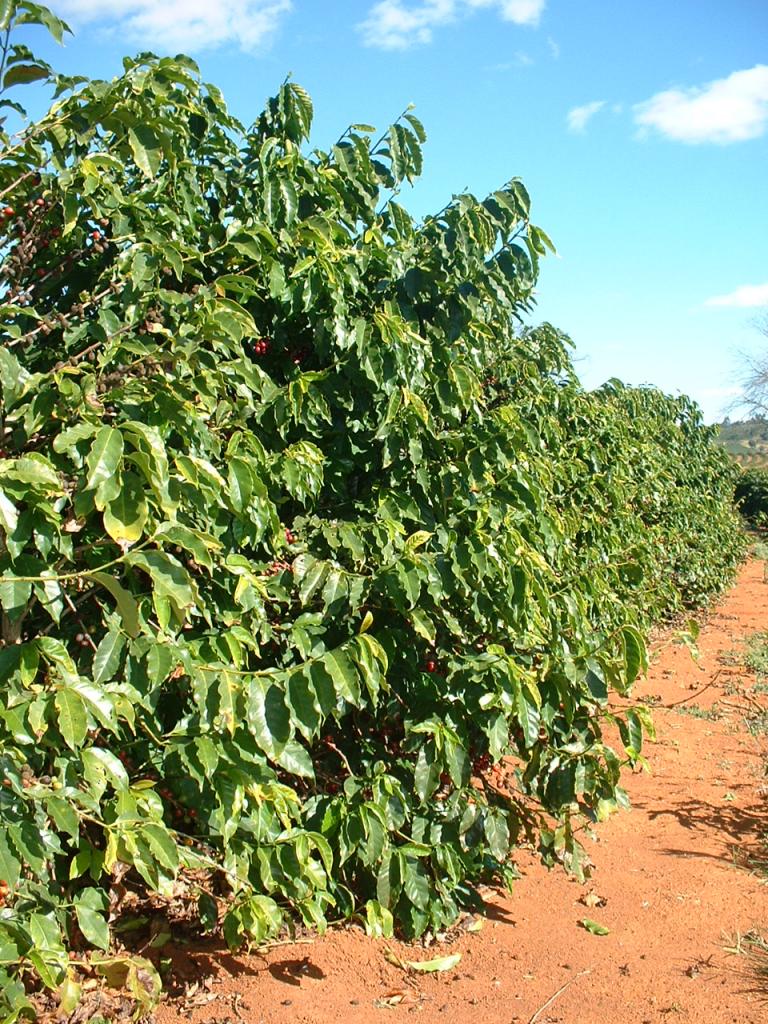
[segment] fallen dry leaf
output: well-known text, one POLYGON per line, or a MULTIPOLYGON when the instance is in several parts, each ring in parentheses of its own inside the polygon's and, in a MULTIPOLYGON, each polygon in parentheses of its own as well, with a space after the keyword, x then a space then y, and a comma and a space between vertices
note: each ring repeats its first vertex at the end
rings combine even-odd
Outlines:
POLYGON ((374 1005, 380 1008, 386 1008, 401 1005, 408 1005, 415 1004, 421 1001, 421 994, 411 989, 403 989, 401 990, 393 990, 374 1000, 374 1005))
POLYGON ((606 899, 600 896, 595 891, 591 891, 579 897, 579 902, 588 907, 602 907, 606 905, 607 901, 606 899))

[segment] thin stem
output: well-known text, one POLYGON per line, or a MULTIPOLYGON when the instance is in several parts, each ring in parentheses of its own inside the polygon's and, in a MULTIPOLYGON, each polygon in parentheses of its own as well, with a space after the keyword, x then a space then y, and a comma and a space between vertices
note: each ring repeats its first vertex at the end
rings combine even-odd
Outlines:
POLYGON ((2 84, 6 65, 9 47, 10 35, 12 27, 10 22, 5 33, 2 45, 2 57, 0 60, 0 95, 5 92, 5 88, 2 84))
POLYGON ((57 575, 37 576, 6 576, 6 580, 11 583, 22 582, 55 582, 59 583, 70 580, 91 578, 94 574, 116 565, 123 563, 128 555, 143 549, 156 540, 152 537, 120 556, 102 565, 85 570, 57 575))

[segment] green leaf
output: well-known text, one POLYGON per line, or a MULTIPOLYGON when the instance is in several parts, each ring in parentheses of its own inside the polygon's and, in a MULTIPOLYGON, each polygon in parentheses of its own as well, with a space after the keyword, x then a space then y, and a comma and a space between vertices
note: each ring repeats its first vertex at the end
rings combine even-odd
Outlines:
POLYGON ((94 653, 93 666, 93 679, 95 683, 99 684, 113 678, 120 664, 121 656, 125 643, 124 635, 114 629, 105 634, 94 653))
POLYGON ((307 750, 297 740, 289 739, 275 757, 275 762, 291 774, 313 780, 315 776, 314 766, 307 750))
POLYGON ((14 504, 7 495, 0 489, 0 525, 4 530, 6 534, 13 534, 17 528, 18 522, 18 513, 14 504))
POLYGON ((413 905, 422 910, 426 910, 429 906, 430 898, 429 886, 421 860, 405 857, 402 873, 403 888, 406 895, 413 905))
POLYGON ((324 605, 328 609, 335 605, 339 602, 345 600, 348 594, 348 587, 345 575, 341 570, 331 570, 326 579, 321 596, 324 605))
POLYGON ((647 671, 647 657, 645 644, 638 630, 631 626, 625 625, 622 630, 622 637, 624 652, 624 662, 627 685, 631 686, 642 672, 647 671))
POLYGON ((80 1002, 82 993, 82 984, 71 975, 68 975, 59 987, 57 991, 60 1013, 70 1016, 76 1009, 80 1002))
POLYGON ((112 482, 115 478, 122 459, 124 443, 122 433, 114 428, 106 426, 100 429, 95 438, 86 459, 88 474, 85 486, 87 490, 96 490, 106 482, 112 482))
POLYGON ((12 619, 16 619, 22 614, 26 607, 32 592, 32 584, 19 579, 13 574, 6 570, 0 578, 0 605, 3 609, 12 619))
POLYGON ((256 678, 249 684, 248 720, 255 739, 261 748, 271 759, 276 760, 291 737, 290 715, 280 688, 256 678))
POLYGON ((169 601, 182 613, 196 602, 196 587, 188 573, 175 557, 164 552, 151 550, 131 552, 125 559, 125 564, 140 568, 150 576, 156 595, 169 601))
POLYGON ((149 823, 142 826, 141 832, 151 851, 163 868, 173 875, 177 872, 179 865, 179 852, 176 843, 165 827, 159 824, 149 823))
POLYGON ((318 561, 312 565, 302 580, 299 589, 299 599, 305 607, 309 602, 312 596, 324 582, 329 572, 329 567, 326 562, 318 561))
POLYGON ((438 786, 440 773, 440 766, 435 757, 434 744, 431 740, 419 748, 416 765, 414 772, 414 781, 415 791, 419 799, 423 804, 427 801, 438 786))
POLYGON ((368 900, 365 905, 366 921, 366 933, 372 938, 391 938, 394 933, 394 922, 392 912, 375 900, 368 900))
POLYGON ((218 925, 219 918, 218 911, 218 906, 215 900, 205 892, 201 892, 198 898, 198 913, 200 922, 202 927, 205 932, 213 931, 218 925))
POLYGON ((50 69, 46 66, 33 63, 28 64, 17 64, 9 68, 6 72, 3 79, 2 88, 6 89, 15 85, 24 84, 29 84, 36 81, 45 80, 51 77, 50 69))
POLYGON ((57 434, 53 441, 53 447, 54 451, 61 454, 65 453, 82 441, 89 439, 95 435, 98 431, 98 427, 95 423, 79 422, 57 434))
POLYGON ((55 494, 62 494, 61 482, 55 469, 48 459, 38 453, 33 453, 27 456, 5 462, 0 462, 0 474, 30 485, 40 491, 55 494))
POLYGON ((449 376, 455 387, 463 407, 467 408, 480 397, 481 391, 479 382, 475 374, 465 365, 454 363, 449 368, 449 376))
POLYGON ((444 972, 452 969, 458 965, 462 958, 462 953, 455 953, 423 961, 404 961, 404 965, 410 970, 420 973, 429 973, 444 972))
POLYGON ((436 638, 436 629, 433 620, 422 610, 418 608, 414 608, 409 611, 409 615, 414 627, 415 631, 426 640, 431 646, 434 645, 436 638))
MULTIPOLYGON (((79 834, 80 820, 76 811, 70 802, 62 797, 52 796, 46 799, 46 809, 58 829, 64 832, 76 840, 79 834)), ((0 877, 8 877, 4 875, 0 877)))
POLYGON ((594 935, 603 936, 610 934, 610 930, 604 926, 591 919, 585 918, 578 921, 579 925, 594 935))
POLYGON ((140 629, 138 604, 131 594, 113 577, 106 572, 96 571, 89 574, 91 579, 106 589, 114 598, 125 629, 129 636, 134 637, 138 636, 140 629))
POLYGON ((86 737, 88 726, 85 706, 79 694, 70 688, 64 687, 57 691, 54 700, 58 715, 57 724, 65 743, 73 750, 78 749, 83 743, 86 737))
POLYGON ((307 740, 311 741, 318 731, 322 720, 321 710, 308 668, 303 667, 288 676, 287 697, 292 719, 296 727, 307 740))
POLYGON ((0 878, 6 881, 11 889, 15 889, 18 884, 22 868, 21 862, 9 843, 7 827, 0 825, 0 878))
POLYGON ((148 517, 149 511, 140 481, 135 474, 126 473, 123 477, 121 490, 117 496, 106 504, 103 514, 104 527, 111 538, 123 546, 135 543, 140 540, 148 517))
POLYGON ((495 858, 500 861, 504 860, 509 852, 510 844, 510 837, 509 828, 505 816, 499 811, 490 809, 487 813, 484 828, 490 851, 495 858))
POLYGON ((11 18, 15 15, 17 8, 18 0, 0 0, 0 31, 7 31, 11 18))
POLYGON ((191 554, 196 562, 212 571, 214 567, 213 555, 221 550, 222 544, 212 535, 199 530, 195 530, 178 523, 162 524, 154 534, 155 539, 164 539, 167 543, 181 547, 191 554))
POLYGON ((232 457, 227 468, 230 500, 237 511, 244 511, 248 506, 254 491, 254 476, 248 462, 242 458, 232 457))
POLYGON ((147 654, 147 669, 150 680, 155 687, 166 681, 172 669, 178 660, 173 651, 166 643, 153 643, 147 654))
POLYGON ((622 735, 628 752, 631 756, 635 756, 639 755, 642 749, 643 741, 643 725, 640 717, 634 709, 631 708, 626 711, 626 726, 622 731, 622 735))
POLYGON ((337 695, 342 699, 347 701, 354 706, 360 706, 361 695, 359 674, 344 649, 339 648, 323 655, 322 663, 327 670, 333 682, 337 695))
POLYGON ((146 178, 154 178, 157 174, 163 155, 161 147, 154 130, 148 124, 139 124, 129 130, 128 137, 133 156, 139 169, 146 178))
MULTIPOLYGON (((33 24, 45 26, 57 43, 62 44, 64 32, 72 34, 72 30, 65 22, 46 7, 27 0, 23 0, 16 15, 17 24, 33 24)), ((5 27, 0 17, 0 26, 5 27)))
POLYGON ((126 769, 120 760, 109 750, 94 746, 82 750, 80 754, 84 768, 83 772, 86 779, 102 789, 109 783, 118 791, 127 788, 129 779, 126 769))
POLYGON ((91 945, 107 951, 110 945, 110 935, 109 926, 103 913, 89 907, 81 900, 75 899, 75 912, 79 928, 85 938, 91 945))

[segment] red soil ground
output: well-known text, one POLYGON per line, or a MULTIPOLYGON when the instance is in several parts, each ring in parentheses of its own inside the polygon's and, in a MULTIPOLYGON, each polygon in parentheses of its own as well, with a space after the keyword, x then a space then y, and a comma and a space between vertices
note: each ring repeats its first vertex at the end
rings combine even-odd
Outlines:
POLYGON ((581 886, 558 871, 547 873, 526 854, 517 859, 523 875, 511 895, 489 894, 489 911, 479 931, 464 930, 448 945, 434 944, 429 950, 372 940, 356 929, 334 930, 326 936, 235 958, 219 950, 191 952, 179 966, 193 980, 186 998, 166 1002, 157 1013, 158 1024, 326 1024, 337 1021, 364 1024, 417 1018, 426 1024, 615 1024, 757 1024, 768 1020, 768 987, 746 969, 746 961, 724 951, 735 934, 768 927, 768 889, 745 862, 768 827, 768 790, 763 785, 767 747, 765 733, 750 734, 743 715, 768 698, 751 690, 755 679, 724 657, 756 630, 768 630, 768 590, 762 562, 749 561, 735 586, 709 613, 699 639, 700 660, 697 665, 684 647, 660 639, 649 675, 637 692, 654 703, 657 740, 646 747, 651 770, 626 778, 633 809, 599 826, 596 841, 587 841, 595 869, 590 882, 581 886), (384 959, 386 945, 404 959, 417 960, 457 952, 463 955, 455 969, 431 976, 410 973, 384 959), (591 934, 577 923, 586 916, 611 929, 605 937, 591 934))

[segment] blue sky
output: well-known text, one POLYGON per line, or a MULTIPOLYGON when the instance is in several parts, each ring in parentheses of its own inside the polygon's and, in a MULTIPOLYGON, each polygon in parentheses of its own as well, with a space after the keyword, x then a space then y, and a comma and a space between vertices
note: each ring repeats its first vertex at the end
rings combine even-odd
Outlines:
POLYGON ((53 0, 51 5, 76 31, 63 50, 43 42, 37 48, 62 71, 105 77, 119 73, 122 54, 142 50, 192 53, 206 78, 221 86, 235 115, 250 122, 289 71, 313 95, 316 111, 313 144, 330 145, 351 121, 384 126, 412 101, 428 132, 423 179, 404 201, 417 216, 436 210, 463 188, 482 196, 515 175, 523 178, 533 198, 533 219, 551 235, 561 255, 545 260, 539 283, 536 319, 548 319, 573 336, 578 370, 587 387, 613 376, 692 395, 714 421, 737 394, 743 352, 756 354, 766 342, 753 323, 768 314, 768 4, 762 0, 334 0, 53 0))

